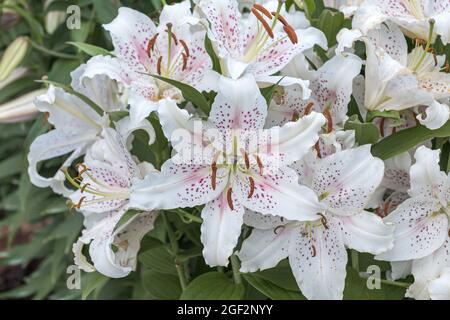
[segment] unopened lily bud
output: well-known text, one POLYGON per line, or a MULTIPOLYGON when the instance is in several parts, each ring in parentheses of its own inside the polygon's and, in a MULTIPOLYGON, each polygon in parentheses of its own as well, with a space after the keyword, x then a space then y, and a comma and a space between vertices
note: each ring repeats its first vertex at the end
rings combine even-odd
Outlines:
POLYGON ((0 123, 14 123, 18 122, 25 121, 35 118, 39 112, 35 106, 34 101, 37 97, 46 93, 47 89, 39 89, 34 91, 33 91, 12 100, 0 106, 0 123))
POLYGON ((22 36, 15 39, 8 47, 5 51, 0 61, 0 81, 2 81, 9 77, 12 72, 15 68, 19 66, 26 54, 28 49, 28 41, 27 37, 22 36))
MULTIPOLYGON (((6 30, 10 28, 16 24, 20 19, 20 16, 14 10, 7 8, 2 8, 4 9, 0 9, 0 29, 2 30, 6 30)), ((3 4, 6 5, 15 5, 17 1, 13 0, 4 0, 3 4)))
MULTIPOLYGON (((62 11, 49 11, 46 15, 44 20, 47 33, 52 34, 66 19, 66 12, 62 11)), ((45 9, 55 0, 46 0, 44 4, 44 9, 45 9)))
POLYGON ((29 71, 29 68, 25 67, 19 67, 15 69, 14 69, 8 77, 2 81, 0 81, 0 90, 4 88, 11 83, 21 78, 26 75, 29 71))

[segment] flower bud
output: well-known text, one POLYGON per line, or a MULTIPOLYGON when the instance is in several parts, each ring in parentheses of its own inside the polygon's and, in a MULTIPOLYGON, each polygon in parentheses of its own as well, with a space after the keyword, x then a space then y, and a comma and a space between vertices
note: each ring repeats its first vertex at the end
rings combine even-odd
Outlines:
POLYGON ((27 52, 28 48, 28 41, 27 37, 22 36, 17 38, 8 46, 3 55, 0 62, 0 81, 2 81, 9 77, 13 70, 21 63, 27 52))
POLYGON ((6 86, 19 79, 26 75, 29 71, 29 68, 21 66, 13 70, 9 76, 5 79, 2 81, 0 81, 0 90, 6 87, 6 86))
POLYGON ((12 100, 0 106, 0 123, 12 123, 30 120, 37 116, 39 112, 34 104, 34 100, 39 96, 46 93, 47 89, 40 89, 33 91, 12 100))

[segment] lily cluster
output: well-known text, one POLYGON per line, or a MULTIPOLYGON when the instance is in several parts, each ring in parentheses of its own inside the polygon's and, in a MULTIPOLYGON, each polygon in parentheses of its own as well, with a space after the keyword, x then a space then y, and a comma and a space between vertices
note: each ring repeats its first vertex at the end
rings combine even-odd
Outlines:
POLYGON ((28 155, 30 179, 36 186, 47 187, 67 198, 71 207, 84 215, 85 230, 73 247, 76 264, 86 272, 97 271, 109 277, 125 277, 135 269, 141 240, 153 227, 155 219, 171 210, 196 207, 201 213, 201 239, 204 260, 211 267, 228 265, 230 256, 238 256, 242 273, 275 267, 281 260, 287 258, 300 290, 307 299, 343 299, 348 250, 371 253, 378 259, 392 261, 392 279, 414 274, 414 282, 406 293, 411 298, 450 299, 449 177, 439 169, 439 154, 425 145, 385 161, 371 155, 371 144, 358 144, 353 130, 348 130, 349 106, 353 95, 357 114, 375 123, 384 137, 419 123, 433 130, 442 127, 449 118, 450 76, 445 71, 445 58, 438 56, 430 49, 438 37, 445 45, 450 37, 450 1, 402 0, 355 1, 344 8, 346 16, 353 17, 353 29, 342 29, 337 37, 338 44, 329 49, 326 36, 313 26, 293 4, 288 10, 284 1, 257 1, 249 6, 234 0, 196 0, 193 7, 188 0, 163 7, 158 25, 144 14, 129 8, 120 8, 118 16, 104 27, 111 35, 115 51, 109 56, 96 56, 72 72, 71 89, 53 84, 35 100, 36 109, 46 113, 53 129, 34 140, 28 155), (155 123, 160 126, 173 151, 170 158, 159 155, 163 162, 152 164, 141 160, 132 149, 139 129, 148 135, 148 153, 156 138, 155 123), (64 156, 60 170, 49 178, 38 173, 42 162, 64 156), (365 44, 365 56, 357 55, 355 45, 365 44), (398 119, 382 115, 398 113, 398 119))

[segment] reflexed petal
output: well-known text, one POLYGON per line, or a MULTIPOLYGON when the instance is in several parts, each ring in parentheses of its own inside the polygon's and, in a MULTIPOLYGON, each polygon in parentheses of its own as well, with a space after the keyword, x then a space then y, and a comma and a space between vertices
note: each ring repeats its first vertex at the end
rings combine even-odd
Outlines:
POLYGON ((254 188, 252 196, 248 198, 250 191, 250 184, 245 174, 235 181, 238 199, 248 209, 265 214, 276 215, 291 220, 307 221, 312 220, 316 220, 320 217, 316 213, 324 211, 322 207, 318 201, 317 197, 313 191, 306 187, 298 184, 298 178, 294 170, 286 167, 272 173, 261 175, 255 170, 253 175, 254 183, 254 188))
POLYGON ((253 272, 270 268, 275 267, 278 263, 280 261, 288 256, 289 244, 292 232, 300 232, 296 229, 280 228, 277 232, 273 229, 265 230, 254 229, 251 234, 243 243, 238 255, 241 261, 241 272, 253 272))
POLYGON ((233 211, 230 207, 227 197, 227 192, 223 192, 219 197, 206 204, 201 214, 203 221, 201 228, 201 241, 204 246, 203 253, 205 261, 209 266, 227 266, 229 256, 231 256, 236 245, 240 234, 243 221, 244 208, 239 203, 233 195, 233 211))
POLYGON ((375 257, 380 260, 395 261, 401 261, 413 259, 419 259, 430 254, 441 247, 447 237, 448 227, 448 220, 445 214, 436 214, 441 207, 432 199, 423 199, 409 198, 397 207, 397 209, 387 216, 384 220, 387 223, 395 223, 395 235, 394 248, 375 257))
POLYGON ((345 284, 347 255, 341 233, 332 219, 329 219, 330 228, 326 230, 323 226, 317 227, 312 227, 311 233, 305 226, 304 232, 297 232, 292 235, 289 251, 289 262, 294 275, 301 290, 304 296, 309 299, 331 299, 335 300, 343 298, 343 292, 345 284))
POLYGON ((346 216, 359 213, 364 209, 369 200, 371 195, 380 184, 383 177, 384 163, 379 159, 372 156, 370 152, 370 145, 366 145, 357 148, 341 151, 319 161, 314 171, 314 175, 312 185, 312 189, 319 195, 323 195, 322 203, 326 204, 329 210, 336 214, 346 216))
POLYGON ((450 268, 447 268, 438 279, 432 281, 429 285, 429 291, 431 299, 436 300, 450 300, 450 268))
POLYGON ((432 130, 438 129, 444 125, 448 120, 450 116, 450 110, 448 105, 439 103, 435 101, 425 109, 425 115, 418 115, 417 118, 421 124, 432 130))
POLYGON ((392 224, 385 224, 382 219, 375 214, 367 211, 364 211, 356 215, 344 217, 336 217, 340 222, 343 229, 343 233, 344 241, 347 247, 354 249, 360 252, 368 252, 374 254, 379 254, 393 247, 394 238, 393 235, 395 226, 392 224))
POLYGON ((149 210, 157 209, 170 209, 182 207, 191 207, 207 203, 217 197, 225 187, 227 180, 223 171, 217 170, 217 179, 215 191, 212 187, 211 172, 211 167, 191 164, 176 163, 172 160, 168 160, 163 165, 160 173, 152 173, 148 175, 141 181, 136 181, 132 189, 130 200, 130 207, 135 208, 141 208, 149 210))

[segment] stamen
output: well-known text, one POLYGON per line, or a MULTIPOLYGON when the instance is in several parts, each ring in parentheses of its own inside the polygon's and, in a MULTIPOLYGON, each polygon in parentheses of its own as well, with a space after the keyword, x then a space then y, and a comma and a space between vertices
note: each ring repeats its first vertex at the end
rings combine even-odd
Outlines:
POLYGON ((81 197, 79 201, 75 206, 76 209, 80 209, 82 204, 82 203, 86 197, 82 196, 84 197, 81 197))
POLYGON ((189 57, 190 55, 189 49, 185 41, 181 39, 179 41, 182 46, 183 46, 186 56, 189 57))
POLYGON ((319 142, 318 140, 314 146, 315 149, 317 153, 318 158, 322 158, 321 153, 319 142))
POLYGON ((89 170, 87 166, 86 165, 82 163, 79 163, 75 165, 75 167, 78 171, 79 172, 79 176, 80 176, 84 173, 89 170), (78 169, 81 168, 81 170, 78 169))
POLYGON ((384 216, 386 216, 388 214, 390 207, 391 203, 390 202, 386 202, 384 205, 384 209, 383 207, 384 212, 384 216))
POLYGON ((278 14, 278 16, 276 12, 272 12, 272 15, 277 17, 277 18, 283 25, 284 26, 289 26, 289 24, 285 18, 282 15, 278 14))
POLYGON ((251 177, 249 177, 250 190, 248 196, 249 200, 253 195, 255 190, 255 183, 253 178, 251 177))
POLYGON ((270 19, 272 19, 272 15, 274 15, 272 12, 272 14, 263 6, 257 3, 255 3, 253 7, 257 10, 264 14, 264 15, 270 19))
POLYGON ((323 112, 324 115, 327 121, 327 133, 330 133, 333 129, 333 123, 331 114, 329 109, 327 107, 323 112))
POLYGON ((89 185, 91 184, 87 183, 80 188, 81 193, 83 193, 88 186, 91 186, 89 185))
POLYGON ((187 66, 188 58, 186 54, 184 53, 182 53, 182 58, 183 62, 182 67, 182 71, 184 71, 185 70, 187 66))
POLYGON ((244 159, 246 169, 249 169, 250 167, 250 163, 248 155, 242 147, 240 150, 240 151, 244 159))
POLYGON ((257 165, 259 169, 259 174, 262 175, 263 168, 263 164, 261 160, 257 154, 255 157, 257 164, 257 165))
POLYGON ((227 199, 228 205, 231 210, 235 210, 234 209, 232 198, 232 188, 229 188, 227 191, 227 199))
POLYGON ((216 162, 213 162, 211 165, 211 171, 212 169, 211 178, 211 185, 213 190, 215 190, 216 186, 217 170, 217 166, 216 162))
POLYGON ((437 56, 436 54, 436 50, 433 48, 429 48, 429 53, 430 51, 432 55, 434 60, 435 65, 433 66, 437 66, 438 64, 437 56))
POLYGON ((281 233, 286 227, 283 225, 279 225, 281 226, 277 226, 274 230, 274 234, 278 235, 280 230, 281 230, 281 233))
POLYGON ((329 228, 328 223, 326 218, 323 214, 319 213, 318 214, 320 217, 321 215, 321 222, 327 231, 329 228))
POLYGON ((304 114, 305 116, 310 114, 314 105, 314 104, 315 103, 311 102, 309 103, 308 103, 305 109, 304 114))
POLYGON ((270 38, 274 38, 274 35, 272 30, 267 22, 255 8, 250 9, 255 16, 261 23, 264 28, 268 34, 270 38))
POLYGON ((299 113, 296 111, 294 111, 291 118, 291 122, 296 122, 299 118, 299 113))
POLYGON ((380 122, 379 127, 381 137, 384 137, 384 130, 385 118, 383 117, 380 122))
POLYGON ((149 57, 150 57, 151 53, 151 51, 153 51, 156 41, 159 35, 159 33, 156 33, 149 41, 147 46, 147 50, 146 50, 149 57))
POLYGON ((311 245, 312 252, 311 255, 313 257, 317 256, 316 255, 316 249, 314 245, 311 245))
POLYGON ((162 57, 161 55, 158 59, 157 64, 157 71, 158 75, 161 75, 161 67, 162 61, 162 57))
POLYGON ((293 44, 297 44, 298 42, 298 38, 295 31, 291 26, 287 25, 282 27, 284 28, 283 29, 289 38, 290 40, 293 44))

